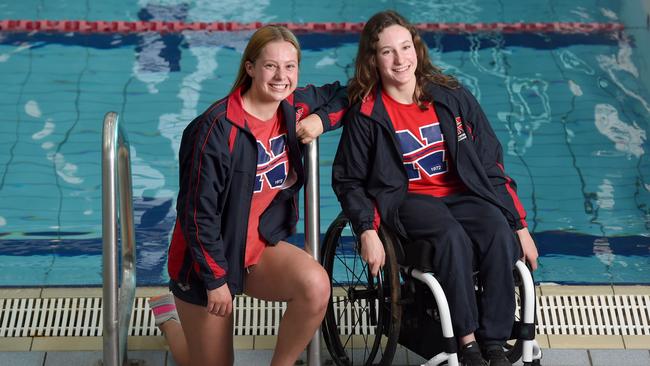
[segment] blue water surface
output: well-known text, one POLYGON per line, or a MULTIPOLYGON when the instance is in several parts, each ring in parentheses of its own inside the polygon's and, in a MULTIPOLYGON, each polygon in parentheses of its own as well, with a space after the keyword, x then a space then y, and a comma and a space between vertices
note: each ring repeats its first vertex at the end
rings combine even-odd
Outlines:
MULTIPOLYGON (((606 0, 548 1, 483 0, 439 1, 333 1, 321 4, 296 1, 138 1, 27 0, 0 4, 1 19, 151 20, 267 22, 360 22, 382 9, 395 8, 416 23, 445 22, 575 22, 624 23, 625 32, 586 34, 549 34, 527 33, 460 34, 424 33, 433 62, 460 79, 480 100, 504 148, 506 169, 515 180, 542 257, 536 281, 594 284, 650 283, 650 164, 646 156, 650 103, 650 39, 646 22, 647 2, 606 0)), ((229 90, 250 32, 159 34, 0 33, 0 236, 0 286, 101 285, 101 122, 106 111, 117 111, 131 141, 139 285, 165 283, 166 250, 175 216, 175 197, 178 188, 177 155, 182 131, 189 121, 229 90)), ((346 81, 353 71, 358 33, 300 33, 302 49, 301 84, 346 81)), ((330 187, 331 164, 341 131, 335 131, 320 138, 321 224, 323 233, 340 209, 330 187)), ((302 244, 302 221, 295 242, 302 244)))

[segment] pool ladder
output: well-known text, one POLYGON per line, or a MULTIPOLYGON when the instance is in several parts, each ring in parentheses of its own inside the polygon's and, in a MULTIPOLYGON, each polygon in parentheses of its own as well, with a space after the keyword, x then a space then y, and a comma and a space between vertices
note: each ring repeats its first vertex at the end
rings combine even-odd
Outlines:
MULTIPOLYGON (((144 365, 142 360, 127 360, 127 344, 128 330, 135 297, 136 278, 135 259, 135 242, 133 218, 131 170, 130 165, 130 149, 127 135, 119 123, 118 116, 116 112, 109 112, 104 116, 102 154, 102 221, 103 243, 103 361, 99 364, 107 366, 134 365, 144 365), (122 285, 118 290, 118 254, 117 231, 118 203, 122 249, 122 285)), ((306 169, 307 179, 305 190, 305 250, 317 260, 320 252, 319 197, 318 138, 307 145, 306 169)), ((307 361, 310 366, 321 366, 320 341, 320 329, 314 336, 307 350, 307 361)))
POLYGON ((102 303, 103 325, 103 360, 98 363, 105 366, 144 365, 143 361, 127 360, 127 342, 128 330, 135 297, 136 277, 135 256, 135 241, 132 198, 132 189, 129 142, 126 133, 119 124, 118 115, 114 112, 109 112, 105 115, 103 123, 102 164, 102 226, 103 248, 103 296, 102 303), (121 286, 118 287, 119 272, 118 249, 118 206, 119 208, 119 225, 121 236, 121 286))

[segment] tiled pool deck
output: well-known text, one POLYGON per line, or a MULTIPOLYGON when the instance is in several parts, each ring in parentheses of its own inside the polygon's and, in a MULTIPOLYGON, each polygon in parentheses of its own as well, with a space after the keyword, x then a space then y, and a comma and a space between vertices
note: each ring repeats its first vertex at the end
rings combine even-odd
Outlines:
MULTIPOLYGON (((599 366, 603 365, 634 366, 639 365, 650 366, 650 335, 610 335, 606 336, 564 335, 549 335, 541 334, 536 337, 543 350, 542 366, 571 366, 576 365, 599 366)), ((56 366, 97 365, 102 356, 102 337, 0 337, 0 365, 33 366, 56 366)), ((239 336, 235 338, 236 356, 236 365, 269 365, 275 341, 275 336, 239 336)), ((130 337, 128 343, 130 359, 145 361, 144 365, 171 366, 175 364, 166 349, 164 338, 159 336, 130 337)), ((650 295, 650 286, 569 286, 541 285, 537 290, 539 295, 650 295)), ((26 288, 24 289, 0 289, 0 298, 23 298, 92 297, 101 296, 101 288, 26 288)), ((417 365, 424 360, 400 347, 394 365, 417 365)), ((138 288, 136 297, 147 297, 164 292, 166 288, 138 288)), ((323 365, 332 364, 327 362, 327 350, 322 350, 323 365)))

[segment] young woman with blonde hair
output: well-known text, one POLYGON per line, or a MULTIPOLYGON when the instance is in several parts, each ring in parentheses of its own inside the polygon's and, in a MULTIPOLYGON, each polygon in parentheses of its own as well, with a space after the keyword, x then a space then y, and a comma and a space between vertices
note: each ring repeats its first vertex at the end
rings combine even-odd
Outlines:
POLYGON ((285 241, 295 230, 297 219, 297 194, 303 184, 302 144, 310 141, 324 131, 338 127, 340 117, 347 106, 344 90, 337 83, 316 87, 297 88, 300 59, 300 47, 295 36, 283 26, 269 25, 261 28, 253 34, 244 52, 236 80, 229 95, 215 103, 188 125, 183 134, 179 156, 180 182, 177 204, 177 219, 169 252, 168 266, 173 303, 165 296, 150 301, 160 327, 168 340, 173 356, 179 365, 233 365, 233 295, 241 293, 268 301, 286 301, 287 307, 280 324, 272 365, 293 365, 320 325, 329 300, 330 282, 324 269, 308 253, 285 241), (180 323, 174 321, 176 307, 180 323))

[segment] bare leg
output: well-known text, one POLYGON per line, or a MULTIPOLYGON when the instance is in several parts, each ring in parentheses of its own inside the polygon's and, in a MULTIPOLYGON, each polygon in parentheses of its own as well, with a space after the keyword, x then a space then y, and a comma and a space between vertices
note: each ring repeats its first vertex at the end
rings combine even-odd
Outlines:
POLYGON ((320 325, 324 316, 330 296, 330 283, 327 274, 319 263, 302 250, 286 242, 280 242, 275 246, 266 248, 258 264, 254 266, 252 272, 246 276, 245 287, 245 293, 250 296, 269 301, 287 301, 287 308, 280 323, 278 339, 271 365, 276 366, 292 366, 308 344, 320 325))
POLYGON ((174 320, 170 320, 159 325, 159 329, 162 331, 176 365, 181 366, 189 366, 190 364, 188 349, 184 333, 180 323, 174 320))
POLYGON ((172 352, 175 360, 180 360, 179 365, 183 366, 194 365, 233 365, 234 360, 233 345, 233 316, 221 317, 209 314, 205 307, 191 304, 175 298, 177 309, 183 328, 178 332, 174 331, 175 335, 182 336, 185 342, 185 349, 179 347, 178 357, 172 348, 172 352), (184 334, 183 329, 188 329, 184 334))
POLYGON ((175 298, 170 292, 149 298, 148 302, 154 316, 156 325, 162 332, 168 345, 177 366, 189 366, 189 354, 187 349, 187 345, 176 309, 175 298))

